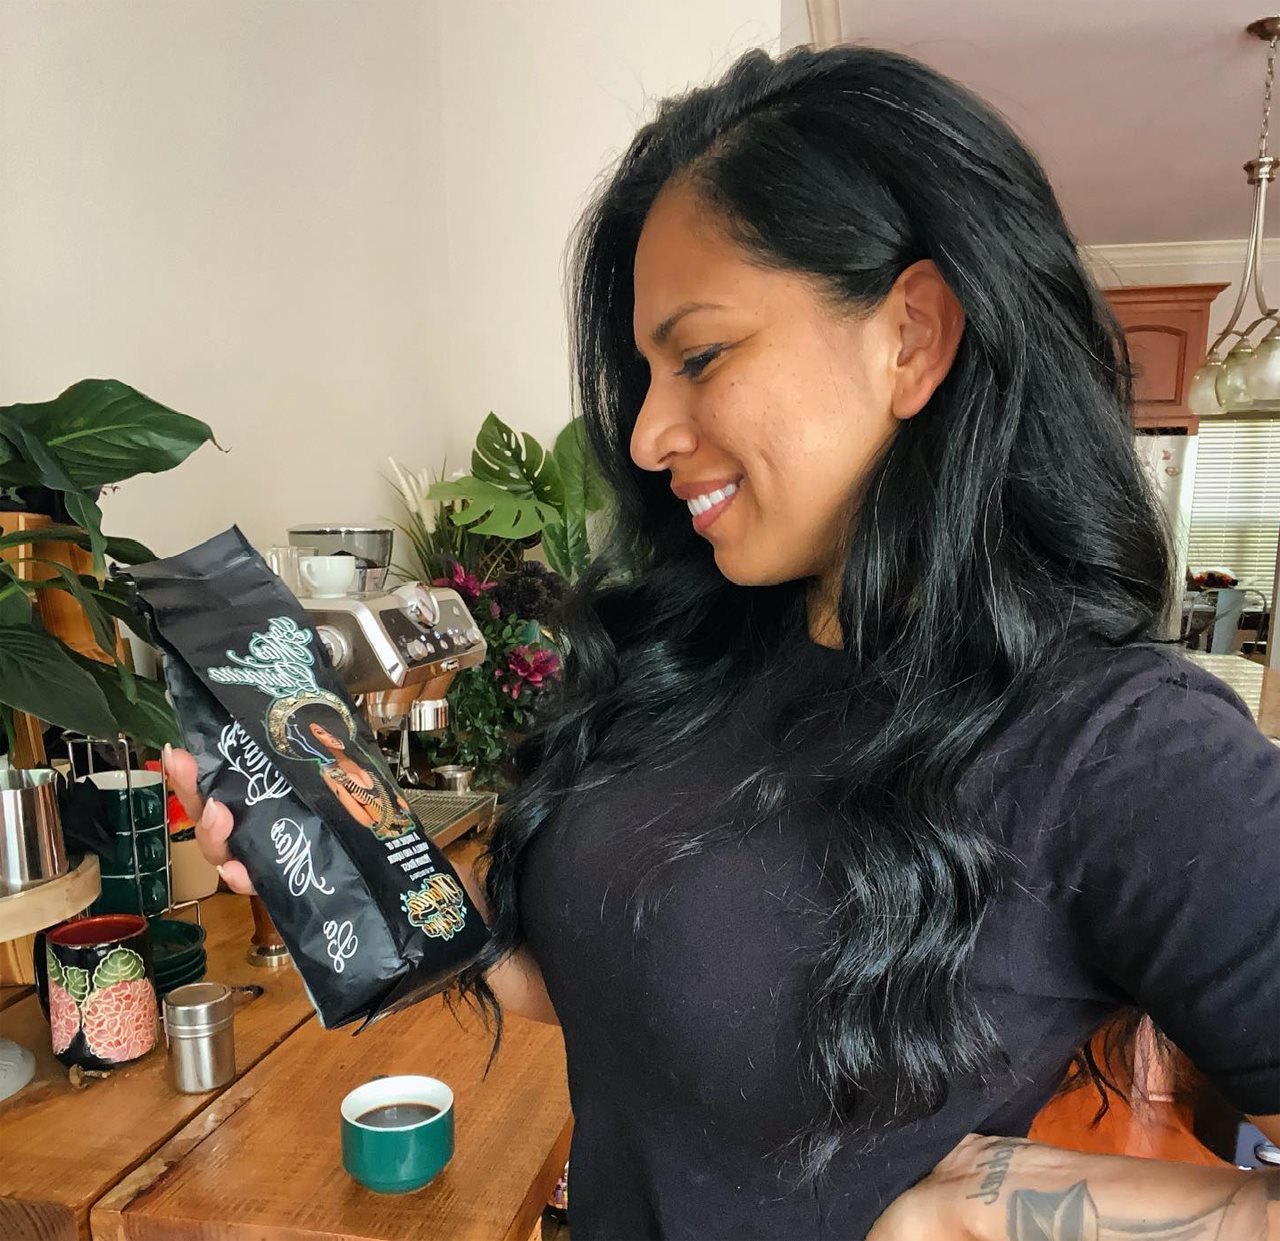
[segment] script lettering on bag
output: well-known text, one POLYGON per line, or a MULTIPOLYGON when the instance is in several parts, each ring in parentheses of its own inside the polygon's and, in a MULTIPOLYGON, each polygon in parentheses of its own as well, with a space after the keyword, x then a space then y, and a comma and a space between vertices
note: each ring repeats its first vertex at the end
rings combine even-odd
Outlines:
POLYGON ((311 888, 325 895, 332 894, 335 890, 322 875, 316 874, 311 852, 312 846, 300 824, 290 818, 283 818, 276 821, 271 828, 270 836, 276 851, 277 861, 286 879, 290 892, 296 897, 301 897, 311 888))
POLYGON ((279 799, 290 795, 291 786, 262 750, 237 721, 222 728, 218 749, 230 768, 244 777, 247 783, 245 803, 251 807, 263 801, 279 799))
POLYGON ((254 634, 249 641, 247 656, 227 650, 228 665, 209 667, 207 676, 217 683, 250 685, 275 699, 295 693, 319 691, 314 671, 314 658, 310 648, 312 631, 299 627, 290 617, 277 617, 270 620, 264 632, 254 634))

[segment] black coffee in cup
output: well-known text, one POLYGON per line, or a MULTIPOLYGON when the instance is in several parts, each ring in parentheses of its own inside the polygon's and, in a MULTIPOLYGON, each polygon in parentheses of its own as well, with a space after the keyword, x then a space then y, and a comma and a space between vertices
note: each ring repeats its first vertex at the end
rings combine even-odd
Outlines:
POLYGON ((440 1109, 428 1103, 411 1101, 380 1105, 358 1116, 357 1123, 366 1127, 391 1129, 408 1127, 431 1119, 440 1113, 440 1109))
POLYGON ((165 677, 187 744, 197 761, 200 792, 229 806, 236 823, 227 846, 246 868, 303 977, 309 995, 326 1028, 384 1015, 439 991, 481 951, 489 932, 445 856, 414 817, 364 720, 354 709, 304 609, 235 527, 188 552, 131 569, 139 609, 165 655, 165 677))

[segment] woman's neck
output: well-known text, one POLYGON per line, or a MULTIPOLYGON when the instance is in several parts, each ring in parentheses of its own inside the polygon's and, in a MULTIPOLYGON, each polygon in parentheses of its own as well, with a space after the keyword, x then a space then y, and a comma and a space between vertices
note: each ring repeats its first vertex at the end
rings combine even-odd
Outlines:
POLYGON ((807 616, 810 639, 817 644, 837 649, 843 647, 843 636, 838 616, 839 580, 827 577, 812 579, 807 597, 807 616))

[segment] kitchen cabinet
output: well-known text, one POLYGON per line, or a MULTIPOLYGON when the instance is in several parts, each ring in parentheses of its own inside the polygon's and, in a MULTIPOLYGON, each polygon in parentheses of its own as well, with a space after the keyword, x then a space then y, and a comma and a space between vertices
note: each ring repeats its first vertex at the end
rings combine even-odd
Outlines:
POLYGON ((1102 290, 1124 332, 1134 371, 1134 419, 1139 428, 1181 428, 1193 435, 1199 422, 1186 405, 1190 383, 1207 350, 1210 309, 1213 300, 1229 285, 1222 283, 1125 287, 1102 290))

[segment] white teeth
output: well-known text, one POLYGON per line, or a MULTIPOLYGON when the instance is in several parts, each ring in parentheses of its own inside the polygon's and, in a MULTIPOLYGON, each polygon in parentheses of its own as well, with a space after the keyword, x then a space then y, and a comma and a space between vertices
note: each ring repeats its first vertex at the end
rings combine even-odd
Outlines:
POLYGON ((692 515, 696 517, 708 511, 734 494, 738 489, 738 484, 731 483, 722 488, 693 498, 687 501, 687 505, 692 515))

